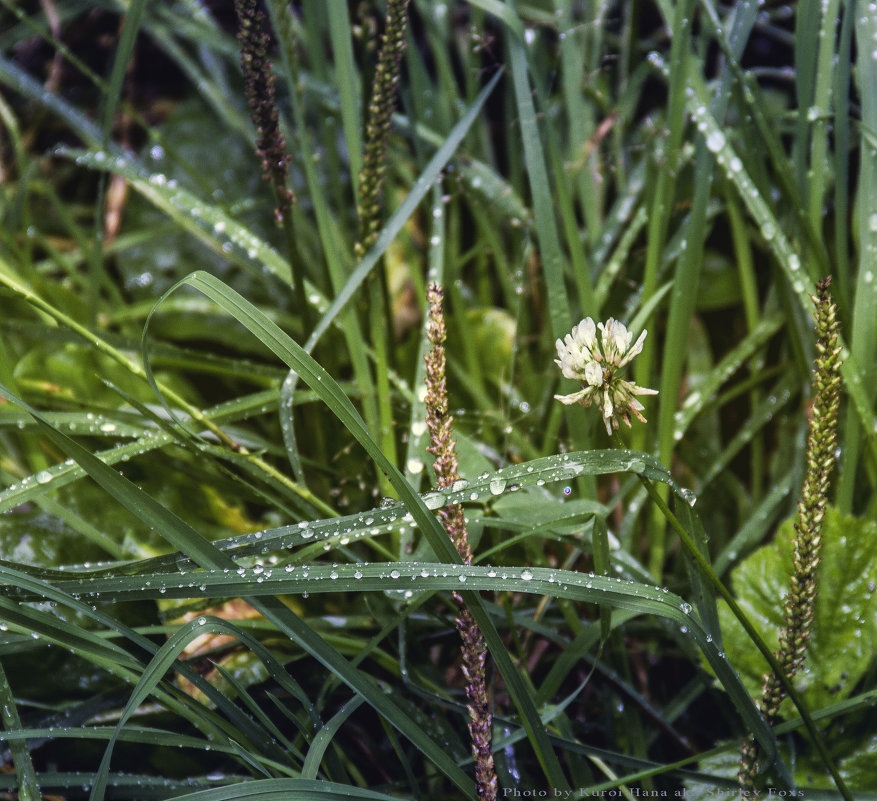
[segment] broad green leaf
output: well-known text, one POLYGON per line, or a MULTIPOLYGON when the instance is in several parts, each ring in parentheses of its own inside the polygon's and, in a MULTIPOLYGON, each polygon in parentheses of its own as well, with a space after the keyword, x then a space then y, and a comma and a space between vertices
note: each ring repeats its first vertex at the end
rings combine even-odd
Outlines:
MULTIPOLYGON (((814 710, 847 697, 874 661, 874 643, 877 638, 877 596, 874 591, 877 581, 877 523, 842 515, 830 506, 826 513, 822 534, 822 556, 818 574, 818 586, 813 633, 804 669, 794 680, 814 710)), ((781 525, 774 542, 753 553, 732 572, 733 587, 743 609, 759 626, 769 644, 776 648, 782 621, 782 600, 787 592, 792 563, 793 522, 790 518, 781 525)), ((725 605, 720 602, 720 617, 726 652, 754 698, 759 696, 767 664, 751 644, 725 605)), ((787 714, 792 710, 787 700, 783 708, 787 714)))

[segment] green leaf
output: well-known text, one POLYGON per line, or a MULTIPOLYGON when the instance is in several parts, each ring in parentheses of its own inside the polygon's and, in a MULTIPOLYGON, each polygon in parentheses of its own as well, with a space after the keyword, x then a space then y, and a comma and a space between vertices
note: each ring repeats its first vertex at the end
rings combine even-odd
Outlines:
MULTIPOLYGON (((816 709, 848 697, 874 660, 874 643, 877 638, 877 595, 873 592, 877 579, 877 523, 843 515, 830 506, 826 513, 822 534, 822 559, 818 574, 819 593, 817 597, 813 633, 804 670, 794 679, 798 688, 807 694, 811 707, 816 709)), ((787 592, 792 563, 793 520, 789 519, 782 524, 773 543, 758 550, 741 563, 732 573, 733 585, 741 606, 759 626, 769 644, 776 648, 782 623, 782 599, 787 592)), ((726 653, 754 697, 760 695, 763 675, 769 668, 724 604, 720 602, 720 618, 726 653)), ((782 708, 788 713, 791 709, 787 700, 782 708)))

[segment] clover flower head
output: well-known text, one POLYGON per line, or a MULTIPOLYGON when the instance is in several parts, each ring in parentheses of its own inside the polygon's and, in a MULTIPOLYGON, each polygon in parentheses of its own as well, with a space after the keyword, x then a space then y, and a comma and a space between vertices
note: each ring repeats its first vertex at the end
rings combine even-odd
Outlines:
POLYGON ((555 399, 567 405, 578 404, 587 407, 593 404, 600 410, 608 434, 619 427, 619 418, 630 428, 630 414, 645 423, 646 419, 641 413, 644 408, 635 396, 658 394, 656 390, 641 387, 618 376, 615 371, 627 364, 641 352, 647 332, 643 331, 632 346, 633 337, 624 324, 611 318, 604 323, 596 323, 588 316, 574 327, 564 338, 556 341, 558 358, 554 361, 560 368, 564 377, 581 382, 581 390, 569 395, 554 395, 555 399), (598 342, 597 329, 602 333, 598 342))

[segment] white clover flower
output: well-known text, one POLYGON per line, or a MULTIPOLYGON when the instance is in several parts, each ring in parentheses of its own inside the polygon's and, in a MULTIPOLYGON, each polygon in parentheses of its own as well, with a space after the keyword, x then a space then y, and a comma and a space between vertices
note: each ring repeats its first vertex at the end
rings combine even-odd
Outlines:
POLYGON ((616 370, 626 365, 641 352, 647 332, 643 331, 631 347, 632 335, 623 324, 611 318, 604 323, 597 324, 590 317, 583 319, 563 340, 557 339, 556 344, 558 357, 555 361, 566 378, 581 381, 581 390, 569 395, 554 395, 555 399, 567 405, 578 404, 588 408, 592 403, 600 409, 608 435, 619 426, 618 417, 630 428, 630 414, 645 423, 646 419, 641 413, 644 408, 635 396, 658 394, 657 390, 639 387, 635 383, 616 377, 616 370), (597 328, 601 331, 601 342, 597 343, 597 328))

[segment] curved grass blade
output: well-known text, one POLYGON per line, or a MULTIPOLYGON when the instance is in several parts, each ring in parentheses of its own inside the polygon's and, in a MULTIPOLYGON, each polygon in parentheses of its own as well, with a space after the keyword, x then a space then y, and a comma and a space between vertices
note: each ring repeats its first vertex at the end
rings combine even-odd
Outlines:
MULTIPOLYGON (((443 528, 398 470, 387 458, 371 437, 362 418, 331 376, 296 343, 252 304, 221 281, 204 272, 196 272, 169 289, 163 298, 183 285, 193 286, 216 302, 253 333, 307 383, 319 395, 385 474, 425 536, 434 554, 452 564, 459 563, 460 557, 443 528)), ((506 682, 513 700, 520 712, 532 744, 548 779, 560 788, 567 785, 556 756, 551 748, 526 684, 512 661, 479 595, 465 592, 465 599, 506 682)), ((149 321, 148 317, 143 334, 144 359, 149 321)), ((151 382, 157 391, 146 359, 151 382)))
MULTIPOLYGON (((411 590, 416 593, 455 590, 527 593, 601 604, 639 614, 650 614, 667 619, 679 627, 682 635, 690 638, 704 654, 746 723, 768 750, 776 749, 771 733, 733 669, 688 603, 665 588, 615 578, 550 568, 496 567, 441 563, 390 563, 345 565, 310 565, 292 571, 239 568, 234 575, 215 570, 194 573, 210 594, 235 594, 248 598, 268 592, 278 594, 366 592, 393 589, 411 590)), ((86 596, 94 593, 121 601, 147 597, 141 581, 124 578, 94 578, 69 583, 58 582, 60 588, 86 596)), ((181 587, 168 583, 162 597, 185 598, 205 594, 197 588, 188 587, 184 574, 181 587)))
MULTIPOLYGON (((860 153, 858 203, 859 260, 853 311, 853 321, 849 337, 850 357, 858 365, 863 385, 873 387, 877 376, 874 362, 877 351, 877 285, 873 255, 877 246, 877 154, 875 150, 873 132, 877 130, 877 66, 868 48, 859 48, 857 63, 862 101, 861 122, 862 132, 860 153)), ((847 507, 851 507, 860 455, 859 424, 863 428, 865 442, 871 443, 872 454, 877 446, 877 419, 872 415, 870 420, 862 417, 860 423, 848 412, 846 419, 846 452, 837 494, 847 507)), ((855 35, 858 42, 873 42, 877 37, 877 12, 871 5, 857 10, 855 14, 855 35)), ((851 395, 854 387, 845 376, 851 395)))
POLYGON ((349 717, 363 702, 362 697, 356 696, 344 705, 319 731, 311 744, 301 771, 301 779, 316 779, 322 759, 334 736, 343 724, 349 717))
MULTIPOLYGON (((217 780, 188 778, 176 780, 157 777, 153 775, 123 773, 111 775, 114 792, 121 798, 136 798, 142 801, 166 801, 171 793, 180 793, 191 792, 193 786, 209 788, 217 784, 217 780)), ((91 785, 92 773, 70 771, 46 771, 39 774, 43 791, 51 789, 63 791, 72 790, 69 795, 80 794, 91 785)), ((17 790, 15 775, 0 774, 0 788, 7 790, 17 790)), ((249 781, 249 776, 226 775, 222 780, 223 784, 249 781)))
MULTIPOLYGON (((140 661, 114 643, 96 635, 93 631, 74 625, 59 625, 59 618, 25 606, 15 607, 10 599, 0 598, 0 606, 6 610, 4 619, 32 637, 35 633, 43 640, 71 649, 94 664, 114 672, 132 683, 136 682, 142 669, 140 661)), ((168 708, 189 719, 207 735, 217 740, 248 739, 256 749, 270 745, 270 738, 259 730, 220 692, 188 665, 179 663, 175 668, 209 698, 228 719, 230 726, 211 712, 200 706, 185 706, 162 690, 161 699, 168 708)), ((48 583, 33 578, 21 571, 0 564, 0 574, 4 585, 31 592, 34 597, 64 606, 105 626, 108 631, 116 632, 148 653, 153 653, 158 649, 154 643, 111 616, 48 583)), ((252 647, 281 685, 306 708, 310 707, 309 701, 269 653, 263 654, 259 647, 252 647)))
MULTIPOLYGON (((481 91, 472 105, 458 122, 430 160, 407 197, 387 221, 374 243, 325 311, 303 347, 309 353, 370 273, 434 184, 457 150, 477 118, 483 106, 501 76, 500 70, 481 91)), ((299 379, 292 370, 281 388, 280 420, 292 465, 295 470, 300 469, 294 431, 290 422, 288 410, 292 409, 292 399, 299 379)))
POLYGON ((513 7, 508 3, 504 3, 499 0, 471 0, 471 4, 482 9, 502 21, 510 32, 515 36, 518 41, 524 42, 524 29, 519 17, 515 12, 513 7))
MULTIPOLYGON (((465 504, 490 502, 525 489, 587 476, 632 472, 667 484, 679 498, 689 503, 694 497, 691 491, 679 487, 667 470, 649 454, 626 450, 575 451, 508 466, 492 473, 484 473, 472 480, 462 479, 450 488, 421 495, 427 508, 433 510, 452 504, 465 504)), ((412 519, 404 503, 398 503, 346 516, 308 521, 226 538, 215 543, 218 549, 236 559, 264 554, 272 551, 298 549, 294 562, 304 561, 313 551, 325 552, 327 545, 377 536, 407 525, 412 519)), ((58 571, 21 566, 32 575, 52 580, 128 574, 133 568, 129 563, 116 566, 58 571)), ((169 554, 136 562, 139 574, 157 577, 162 573, 172 573, 196 567, 195 562, 180 554, 169 554)), ((545 527, 590 515, 607 516, 610 507, 588 501, 584 504, 567 504, 553 517, 545 521, 545 527)), ((501 518, 489 517, 493 524, 515 530, 514 522, 501 518)), ((537 534, 542 527, 526 526, 527 535, 537 534)))
MULTIPOLYGON (((51 427, 39 413, 0 384, 0 396, 28 411, 46 435, 81 465, 108 494, 136 515, 172 545, 204 568, 235 570, 238 565, 183 521, 129 481, 72 440, 51 427)), ((359 694, 404 734, 456 784, 467 793, 471 793, 473 784, 438 745, 414 725, 370 677, 356 670, 333 648, 315 633, 288 608, 275 598, 259 596, 251 601, 252 605, 359 694)), ((342 397, 355 416, 359 418, 338 385, 333 382, 335 392, 342 397)), ((451 556, 457 556, 457 551, 450 546, 451 556)), ((275 326, 276 332, 287 339, 280 329, 275 326)))
MULTIPOLYGON (((51 466, 36 474, 24 478, 0 491, 0 514, 29 500, 35 499, 47 492, 62 487, 87 475, 86 471, 72 459, 51 466)), ((93 436, 114 437, 130 429, 120 426, 118 419, 94 415, 90 421, 85 414, 66 416, 62 413, 47 413, 43 415, 50 424, 65 433, 93 436)), ((267 405, 276 404, 277 390, 266 393, 257 393, 219 404, 204 411, 204 417, 216 423, 227 422, 261 413, 267 405)), ((175 440, 170 433, 158 431, 145 433, 133 442, 118 445, 94 454, 106 464, 114 464, 166 446, 175 440)), ((9 411, 3 416, 17 425, 25 422, 25 417, 9 411)), ((25 430, 37 426, 31 416, 26 414, 25 430)), ((183 414, 182 419, 185 423, 195 422, 183 414)))
MULTIPOLYGON (((237 751, 232 746, 177 732, 150 727, 129 726, 118 733, 117 741, 178 748, 187 748, 236 755, 237 751)), ((75 740, 109 741, 117 729, 112 726, 83 726, 56 726, 37 728, 22 728, 17 730, 4 732, 3 739, 11 741, 70 739, 75 740)))
MULTIPOLYGON (((722 167, 752 217, 761 229, 761 234, 782 268, 803 312, 809 314, 812 308, 807 277, 799 257, 778 222, 768 202, 761 194, 717 122, 708 109, 706 87, 699 82, 692 80, 694 91, 688 101, 691 114, 706 139, 707 147, 715 153, 718 164, 722 167)), ((857 352, 848 353, 844 350, 841 372, 861 424, 866 432, 877 432, 877 419, 866 390, 867 376, 864 365, 868 364, 868 357, 862 359, 857 352)), ((860 284, 865 287, 861 295, 864 309, 877 307, 877 292, 870 288, 877 285, 871 279, 874 273, 863 268, 860 274, 860 284)), ((861 321, 873 319, 873 315, 859 314, 857 308, 854 317, 860 327, 872 325, 861 321)), ((873 452, 877 454, 877 437, 869 435, 864 439, 873 452)), ((870 215, 862 231, 870 231, 870 215)), ((851 335, 854 340, 856 335, 855 329, 851 335)), ((877 336, 871 335, 872 342, 877 336)))
POLYGON ((0 80, 17 92, 48 109, 64 120, 79 137, 91 146, 100 148, 102 140, 101 130, 93 121, 65 101, 59 93, 46 91, 44 86, 37 81, 17 64, 0 54, 0 80))
MULTIPOLYGON (((160 647, 144 670, 121 714, 118 722, 109 740, 91 789, 90 801, 103 801, 107 785, 110 761, 114 746, 127 720, 154 690, 165 674, 177 661, 177 657, 191 641, 205 633, 230 635, 242 641, 251 648, 255 645, 263 654, 267 650, 251 637, 226 620, 207 616, 202 616, 182 626, 160 647)), ((298 690, 297 685, 293 682, 294 688, 298 690)))
MULTIPOLYGON (((26 739, 9 738, 11 754, 18 784, 18 790, 21 801, 39 801, 41 794, 35 771, 26 739)), ((2 721, 4 734, 11 730, 20 729, 21 725, 16 702, 1 662, 0 663, 0 721, 2 721)), ((0 736, 0 740, 7 738, 0 736)))

